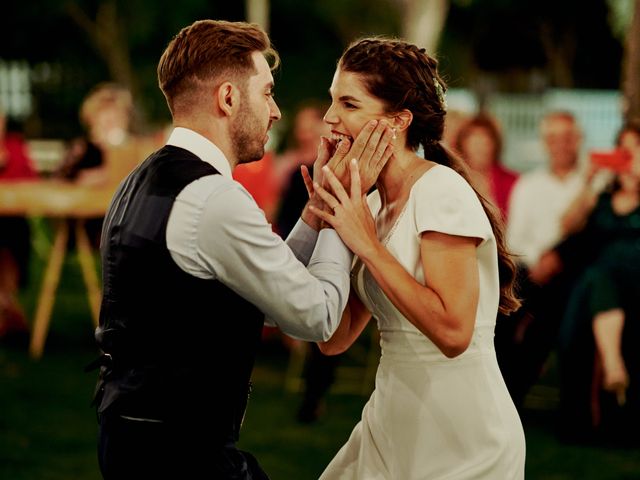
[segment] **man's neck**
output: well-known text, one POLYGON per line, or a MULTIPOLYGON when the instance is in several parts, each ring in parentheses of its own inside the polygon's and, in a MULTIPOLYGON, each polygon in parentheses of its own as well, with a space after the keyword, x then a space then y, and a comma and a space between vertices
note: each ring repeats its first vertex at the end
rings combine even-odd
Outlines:
POLYGON ((562 180, 563 180, 570 175, 575 171, 575 167, 555 167, 551 169, 552 174, 562 180))
POLYGON ((229 135, 226 128, 219 122, 205 122, 192 119, 180 120, 175 118, 174 123, 174 127, 182 127, 193 131, 199 134, 217 146, 222 152, 229 163, 232 171, 238 163, 233 152, 229 135))

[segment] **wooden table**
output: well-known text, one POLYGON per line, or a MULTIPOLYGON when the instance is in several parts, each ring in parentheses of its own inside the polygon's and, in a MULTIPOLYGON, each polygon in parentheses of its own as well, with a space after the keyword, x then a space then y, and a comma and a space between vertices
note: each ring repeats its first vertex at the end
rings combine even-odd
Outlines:
POLYGON ((31 180, 20 182, 0 182, 0 216, 40 216, 52 219, 55 223, 53 244, 47 262, 37 302, 29 351, 31 356, 36 359, 42 356, 56 293, 67 249, 70 220, 75 220, 75 235, 78 258, 87 292, 93 322, 97 327, 101 296, 101 289, 93 257, 93 251, 83 224, 86 219, 103 217, 114 192, 114 187, 102 188, 77 186, 69 183, 51 180, 31 180))

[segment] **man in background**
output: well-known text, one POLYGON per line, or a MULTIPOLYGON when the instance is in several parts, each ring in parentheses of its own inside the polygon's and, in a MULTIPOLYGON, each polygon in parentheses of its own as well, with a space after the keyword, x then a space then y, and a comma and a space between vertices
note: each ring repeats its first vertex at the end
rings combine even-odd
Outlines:
POLYGON ((548 356, 555 345, 559 325, 564 312, 566 299, 572 286, 575 273, 569 269, 563 269, 553 251, 553 247, 563 238, 561 219, 572 201, 578 196, 584 183, 579 161, 582 138, 579 126, 573 114, 566 111, 551 111, 544 116, 540 125, 541 139, 547 153, 547 160, 544 166, 520 176, 512 191, 506 233, 508 246, 516 256, 520 269, 520 294, 524 301, 521 310, 510 317, 500 318, 496 328, 496 348, 500 365, 507 384, 516 405, 520 409, 529 389, 538 380, 548 356))

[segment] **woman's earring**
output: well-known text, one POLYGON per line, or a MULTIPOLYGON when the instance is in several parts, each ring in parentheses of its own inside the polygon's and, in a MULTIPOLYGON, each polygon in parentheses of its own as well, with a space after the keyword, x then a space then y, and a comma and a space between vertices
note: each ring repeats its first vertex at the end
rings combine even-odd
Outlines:
POLYGON ((393 128, 392 130, 393 134, 392 138, 394 141, 397 137, 396 132, 396 128, 393 128))

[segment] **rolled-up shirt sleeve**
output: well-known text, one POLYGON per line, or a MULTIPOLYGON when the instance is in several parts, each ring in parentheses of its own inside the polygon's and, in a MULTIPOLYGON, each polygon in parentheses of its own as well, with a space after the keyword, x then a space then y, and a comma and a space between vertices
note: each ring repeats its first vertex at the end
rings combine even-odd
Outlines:
MULTIPOLYGON (((167 243, 173 259, 186 272, 201 278, 217 279, 261 310, 270 321, 291 337, 309 341, 325 341, 333 334, 338 325, 347 301, 350 286, 349 277, 352 255, 334 230, 325 229, 318 234, 301 221, 287 240, 291 247, 273 232, 264 215, 248 192, 238 184, 215 175, 194 182, 209 182, 208 188, 190 189, 191 184, 177 198, 167 226, 167 243), (197 198, 196 192, 206 192, 206 198, 197 198)), ((233 312, 229 312, 229 321, 234 321, 233 312)))
POLYGON ((299 219, 291 231, 286 240, 287 245, 289 246, 298 260, 305 265, 308 265, 312 255, 319 233, 310 227, 300 219, 299 219))

